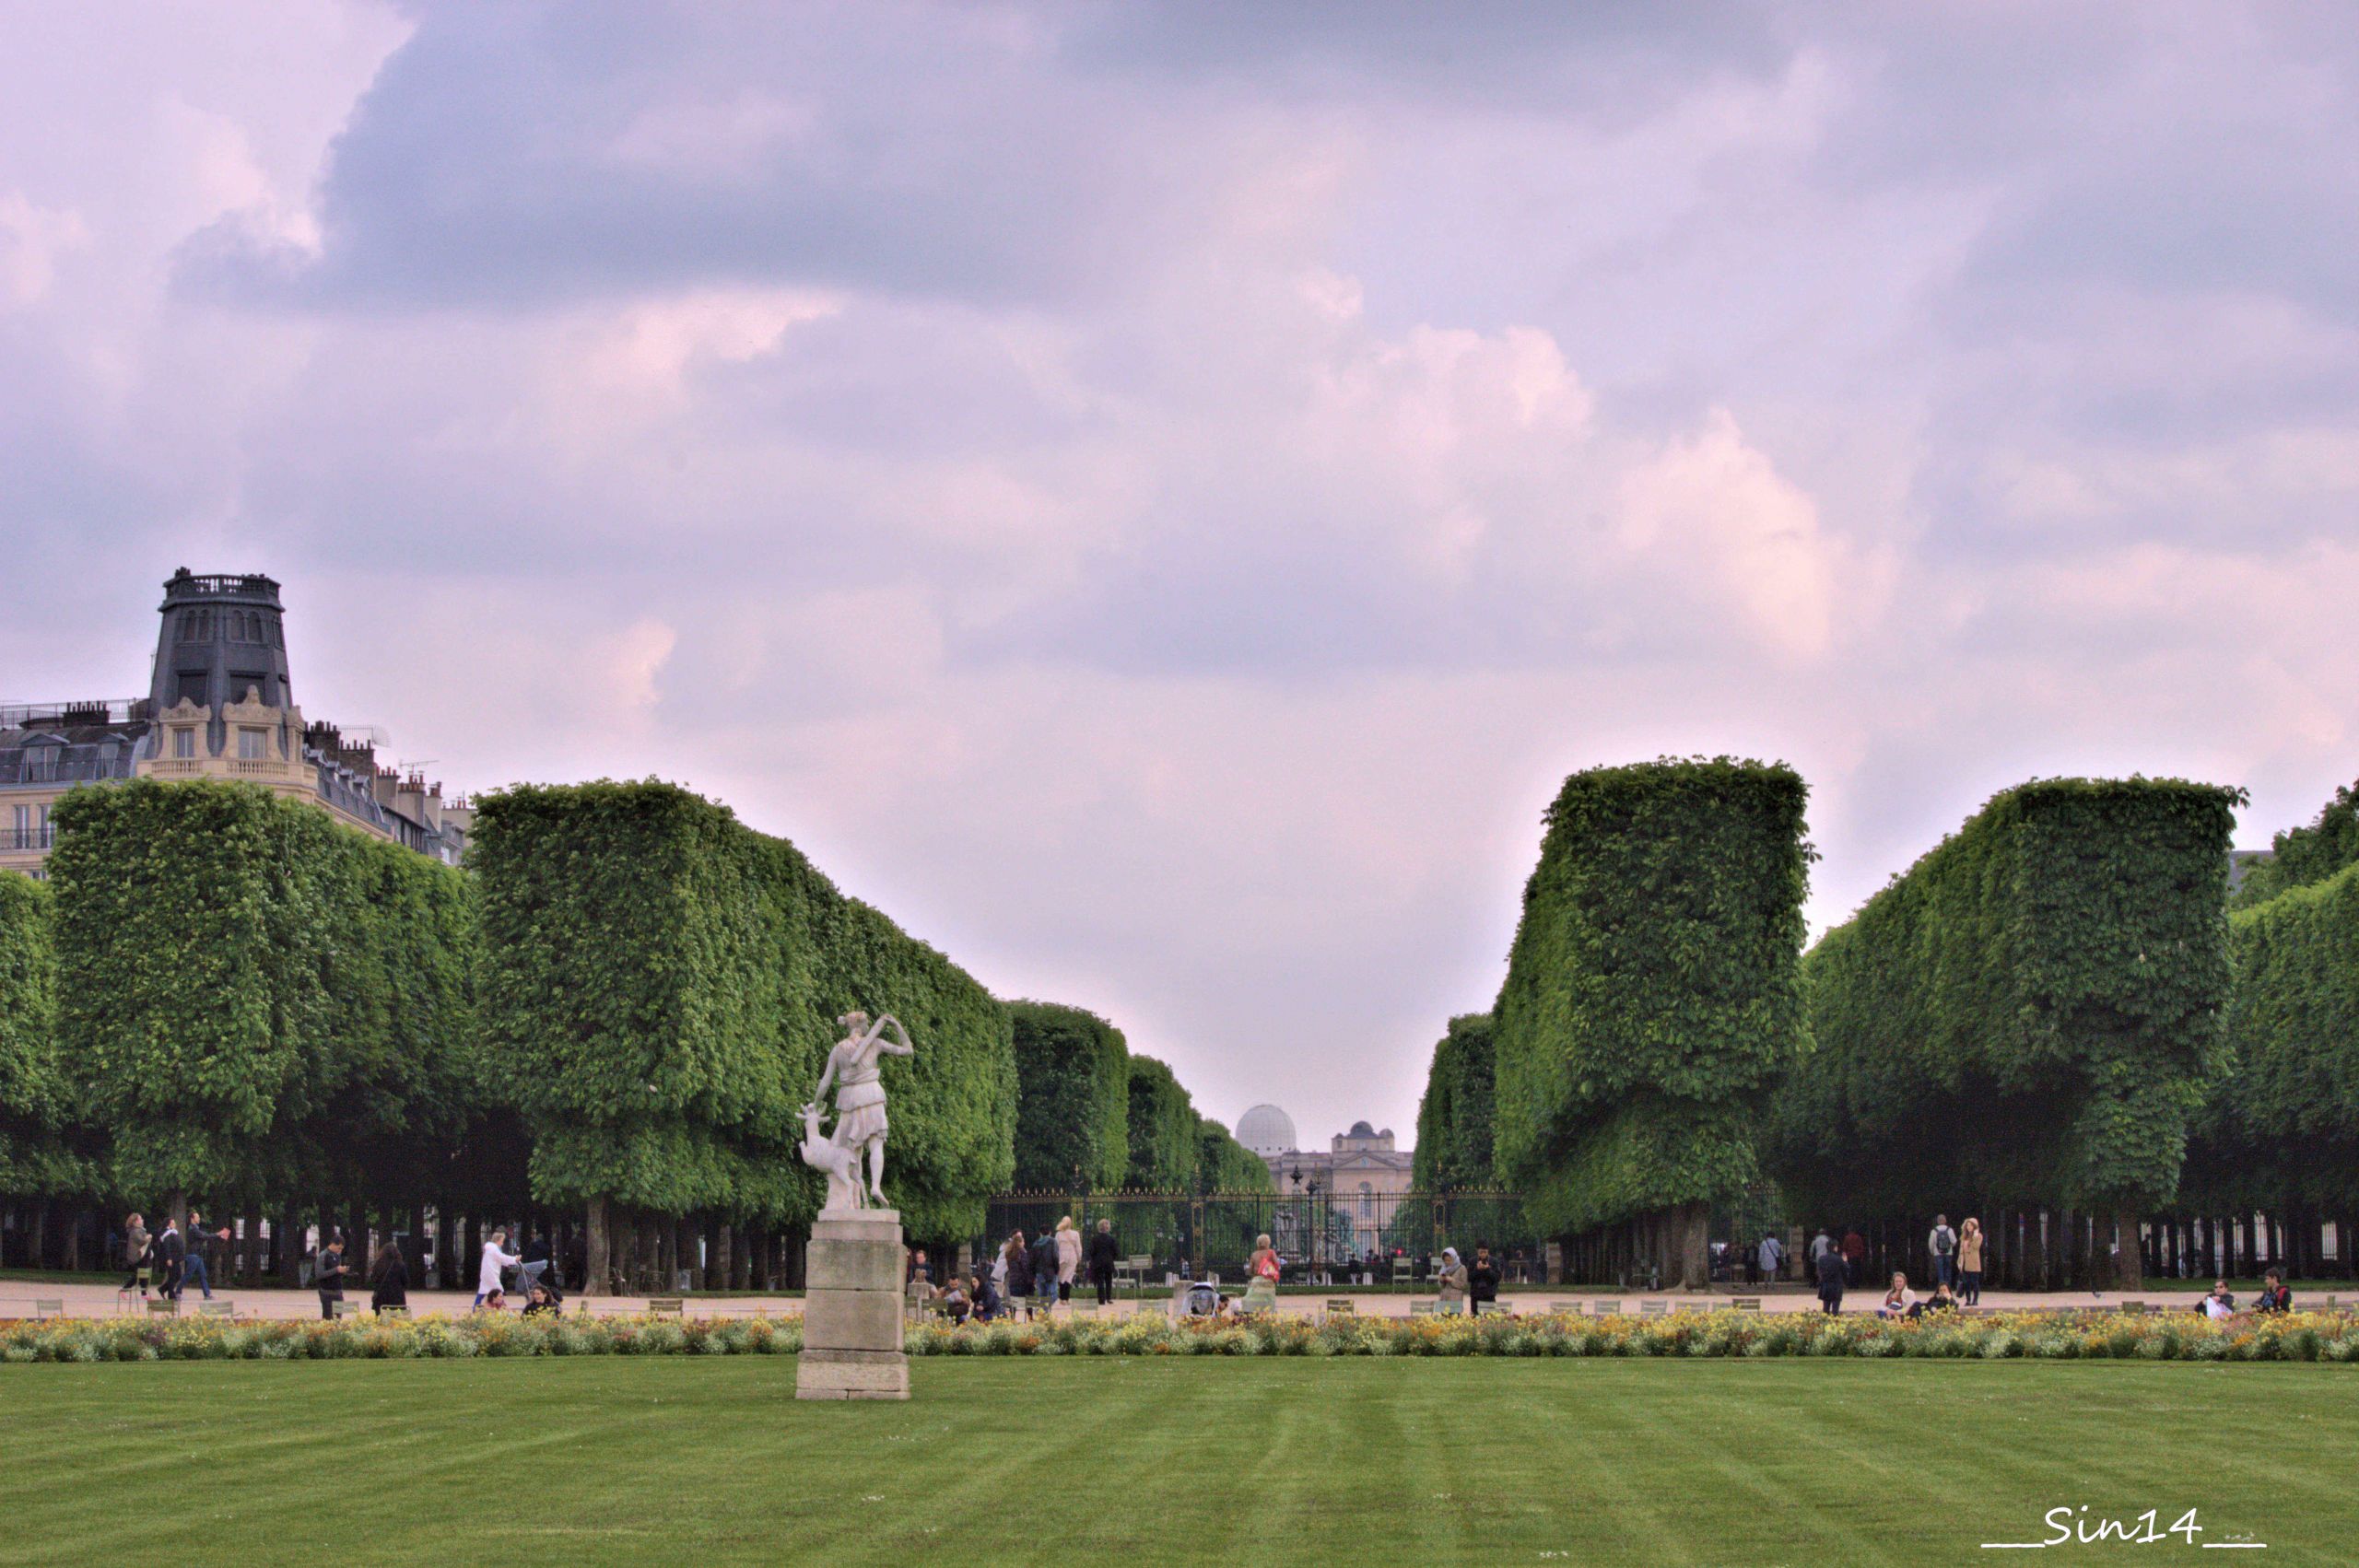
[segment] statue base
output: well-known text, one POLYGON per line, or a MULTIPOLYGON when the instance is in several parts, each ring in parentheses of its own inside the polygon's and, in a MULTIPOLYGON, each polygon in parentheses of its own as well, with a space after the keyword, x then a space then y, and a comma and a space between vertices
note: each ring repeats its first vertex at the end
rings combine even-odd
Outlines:
POLYGON ((827 1209, 816 1216, 805 1253, 805 1294, 803 1350, 797 1363, 796 1398, 906 1399, 909 1396, 908 1364, 904 1348, 904 1248, 898 1211, 879 1209, 827 1209))

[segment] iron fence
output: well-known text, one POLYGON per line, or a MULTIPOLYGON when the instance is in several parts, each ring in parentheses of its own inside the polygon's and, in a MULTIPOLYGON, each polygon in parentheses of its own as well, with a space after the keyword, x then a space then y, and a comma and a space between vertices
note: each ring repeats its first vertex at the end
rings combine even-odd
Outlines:
POLYGON ((1267 1235, 1282 1260, 1283 1283, 1334 1285, 1425 1282, 1443 1247, 1454 1246, 1470 1260, 1477 1245, 1489 1245, 1511 1283, 1543 1279, 1541 1247, 1524 1223, 1520 1196, 1504 1192, 1332 1194, 1215 1193, 1211 1194, 1014 1192, 992 1198, 987 1207, 986 1235, 973 1238, 975 1257, 986 1260, 1016 1232, 1029 1240, 1070 1216, 1086 1237, 1108 1220, 1127 1271, 1157 1284, 1169 1276, 1241 1278, 1260 1236, 1267 1235))

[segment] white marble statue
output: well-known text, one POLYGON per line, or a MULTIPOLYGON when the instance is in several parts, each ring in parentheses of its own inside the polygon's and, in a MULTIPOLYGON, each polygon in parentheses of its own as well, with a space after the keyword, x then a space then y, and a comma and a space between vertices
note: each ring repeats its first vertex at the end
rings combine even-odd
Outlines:
POLYGON ((887 1124, 879 1059, 881 1055, 913 1056, 915 1051, 904 1026, 888 1013, 872 1023, 867 1012, 855 1011, 837 1020, 848 1032, 831 1049, 812 1103, 803 1107, 807 1136, 800 1151, 804 1163, 827 1175, 827 1209, 885 1206, 882 1186, 887 1124), (831 1083, 835 1085, 837 1119, 832 1134, 823 1141, 819 1130, 820 1108, 831 1083), (861 1179, 863 1155, 867 1165, 867 1185, 863 1193, 861 1179), (898 1042, 885 1037, 888 1029, 898 1042))

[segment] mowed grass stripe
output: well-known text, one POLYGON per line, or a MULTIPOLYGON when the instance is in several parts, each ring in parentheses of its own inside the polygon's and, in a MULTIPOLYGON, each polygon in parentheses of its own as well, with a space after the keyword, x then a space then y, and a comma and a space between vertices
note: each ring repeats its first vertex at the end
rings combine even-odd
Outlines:
POLYGON ((2270 1563, 2346 1562, 2359 1513, 2347 1479, 2359 1471, 2359 1381, 2344 1367, 2035 1363, 1426 1360, 941 1360, 912 1367, 919 1398, 907 1404, 796 1404, 791 1358, 40 1366, 0 1369, 0 1461, 9 1480, 0 1563, 88 1562, 123 1550, 124 1507, 154 1499, 182 1562, 317 1562, 323 1527, 369 1562, 449 1562, 542 1550, 569 1564, 819 1561, 836 1564, 1095 1553, 1131 1562, 1582 1562, 1616 1563, 1989 1562, 1980 1539, 2040 1539, 2048 1508, 2083 1504, 2117 1517, 2199 1507, 2212 1539, 2248 1530, 2271 1543, 2270 1563))

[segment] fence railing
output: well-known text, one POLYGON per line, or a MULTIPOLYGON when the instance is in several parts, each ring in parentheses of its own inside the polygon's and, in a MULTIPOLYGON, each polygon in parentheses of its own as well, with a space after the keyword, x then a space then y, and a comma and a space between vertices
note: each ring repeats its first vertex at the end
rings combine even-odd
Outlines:
POLYGON ((976 1258, 985 1262, 1017 1231, 1029 1241, 1070 1216, 1086 1239, 1106 1219, 1126 1265, 1157 1283, 1167 1276, 1241 1278, 1260 1236, 1266 1235, 1282 1258, 1285 1283, 1424 1282, 1442 1248, 1454 1246, 1470 1259, 1477 1244, 1489 1246, 1511 1278, 1541 1278, 1541 1249, 1524 1223, 1520 1196, 1507 1192, 1346 1193, 1007 1193, 989 1200, 985 1236, 973 1238, 976 1258))

